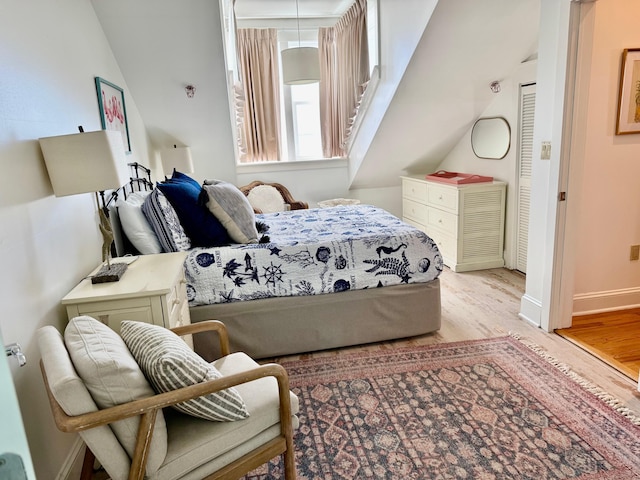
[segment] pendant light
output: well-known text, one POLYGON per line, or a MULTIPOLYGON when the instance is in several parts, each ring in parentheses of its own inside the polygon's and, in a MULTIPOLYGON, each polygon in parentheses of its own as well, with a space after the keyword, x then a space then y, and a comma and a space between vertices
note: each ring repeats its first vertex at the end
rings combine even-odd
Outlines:
POLYGON ((300 39, 300 30, 299 19, 298 0, 296 0, 296 11, 298 42, 298 47, 286 49, 281 52, 283 76, 283 83, 289 85, 298 85, 319 82, 320 78, 319 57, 318 48, 312 47, 302 47, 300 39))

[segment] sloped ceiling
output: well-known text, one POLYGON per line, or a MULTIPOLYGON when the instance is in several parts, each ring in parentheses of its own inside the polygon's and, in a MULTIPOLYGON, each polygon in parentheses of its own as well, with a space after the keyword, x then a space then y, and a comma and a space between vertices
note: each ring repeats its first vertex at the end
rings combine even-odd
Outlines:
POLYGON ((399 174, 433 172, 445 156, 468 130, 493 99, 489 84, 495 80, 502 80, 514 72, 520 63, 537 52, 540 0, 447 0, 438 2, 436 8, 376 134, 352 182, 352 187, 371 187, 397 185, 399 174))
MULTIPOLYGON (((387 111, 370 146, 352 177, 352 187, 373 187, 397 185, 399 176, 408 172, 433 170, 464 134, 491 101, 489 82, 507 77, 524 60, 536 52, 539 17, 539 0, 441 0, 438 4, 387 111)), ((215 0, 91 0, 121 69, 131 95, 143 119, 153 146, 162 147, 177 143, 192 146, 192 152, 205 158, 217 158, 217 164, 197 166, 203 177, 222 178, 233 181, 235 167, 226 84, 219 3, 215 0), (187 101, 183 86, 194 83, 197 89, 195 98, 187 101)), ((261 6, 269 5, 271 12, 279 5, 286 8, 286 1, 258 0, 261 6)), ((331 0, 330 9, 344 8, 345 0, 331 0)), ((300 0, 300 10, 312 4, 300 0)), ((241 5, 252 0, 237 0, 241 5)))

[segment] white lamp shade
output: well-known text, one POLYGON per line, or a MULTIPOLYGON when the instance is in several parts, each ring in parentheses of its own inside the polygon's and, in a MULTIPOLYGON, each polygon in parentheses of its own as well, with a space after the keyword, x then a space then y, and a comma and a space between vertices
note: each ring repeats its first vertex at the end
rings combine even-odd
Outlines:
POLYGON ((82 193, 95 192, 118 188, 127 183, 130 178, 121 131, 101 130, 93 132, 80 133, 39 139, 46 166, 54 192, 57 197, 82 193))
POLYGON ((305 84, 319 82, 320 78, 319 53, 317 48, 313 47, 296 47, 287 49, 281 51, 283 78, 283 82, 288 85, 305 84))
POLYGON ((193 163, 189 147, 176 147, 172 148, 164 149, 161 152, 161 159, 165 175, 170 174, 175 169, 182 173, 192 173, 194 169, 193 163))

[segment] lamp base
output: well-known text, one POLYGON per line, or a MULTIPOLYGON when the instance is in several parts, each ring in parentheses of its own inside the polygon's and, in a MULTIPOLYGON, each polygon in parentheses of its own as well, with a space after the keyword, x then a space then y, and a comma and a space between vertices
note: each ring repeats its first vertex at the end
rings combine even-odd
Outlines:
POLYGON ((91 277, 92 284, 112 282, 119 281, 122 276, 127 270, 128 264, 124 263, 111 263, 110 267, 106 265, 101 268, 96 274, 91 277))

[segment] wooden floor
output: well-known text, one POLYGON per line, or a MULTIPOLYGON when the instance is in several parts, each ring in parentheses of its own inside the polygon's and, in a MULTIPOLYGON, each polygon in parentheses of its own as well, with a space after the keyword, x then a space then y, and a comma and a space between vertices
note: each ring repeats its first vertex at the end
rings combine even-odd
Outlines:
POLYGON ((556 333, 595 355, 623 373, 633 380, 637 380, 640 372, 640 308, 628 310, 580 316, 573 317, 571 328, 556 330, 556 333))

